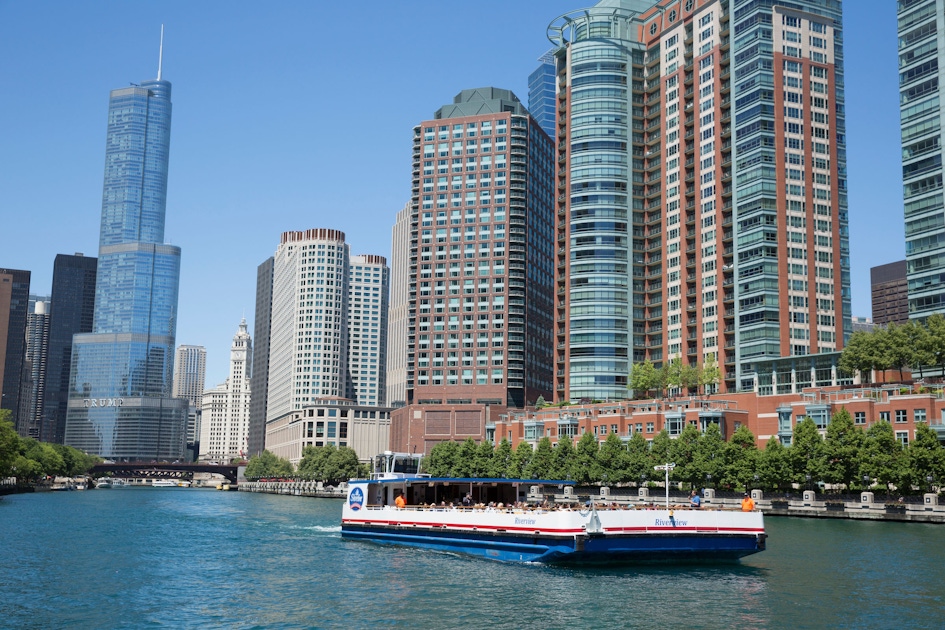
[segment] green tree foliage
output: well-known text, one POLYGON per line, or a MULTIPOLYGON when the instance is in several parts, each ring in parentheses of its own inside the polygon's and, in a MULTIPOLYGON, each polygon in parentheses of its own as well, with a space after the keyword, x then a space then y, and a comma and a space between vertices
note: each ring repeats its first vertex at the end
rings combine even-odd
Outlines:
POLYGON ((721 464, 716 467, 716 472, 711 473, 720 486, 729 488, 742 487, 748 487, 754 484, 754 476, 758 474, 760 479, 759 465, 760 455, 755 443, 755 437, 747 427, 743 425, 737 428, 730 441, 722 443, 720 448, 721 454, 721 464))
POLYGON ((306 479, 320 481, 330 485, 336 485, 347 480, 365 475, 356 453, 353 449, 346 447, 337 448, 332 444, 320 447, 308 446, 304 448, 298 468, 297 475, 306 479))
POLYGON ((855 426, 850 414, 845 408, 841 408, 833 414, 826 431, 826 437, 824 443, 824 458, 823 481, 832 484, 844 484, 848 489, 853 482, 859 479, 859 469, 858 455, 862 446, 865 436, 862 430, 855 426))
POLYGON ((473 462, 471 473, 471 477, 483 478, 492 476, 494 453, 494 448, 491 442, 483 440, 477 447, 473 462))
POLYGON ((599 481, 603 474, 598 464, 599 447, 597 439, 591 432, 585 432, 576 445, 573 465, 568 472, 580 484, 595 483, 599 481))
POLYGON ((282 477, 292 477, 295 473, 293 465, 287 459, 278 457, 270 451, 266 450, 258 455, 252 457, 247 464, 245 472, 245 477, 253 479, 259 478, 282 477))
POLYGON ((445 441, 437 444, 432 448, 430 453, 424 461, 424 468, 427 473, 434 477, 445 477, 454 476, 453 471, 457 466, 459 456, 460 444, 454 441, 445 441))
MULTIPOLYGON (((673 455, 671 451, 672 441, 667 431, 664 427, 654 438, 650 446, 650 460, 647 473, 648 478, 654 479, 654 465, 661 465, 673 461, 673 455)), ((663 479, 662 473, 660 473, 658 478, 663 479)))
POLYGON ((698 365, 682 364, 680 371, 680 386, 690 392, 699 388, 702 376, 702 369, 698 365))
POLYGON ((669 387, 678 388, 682 387, 683 381, 683 365, 681 357, 677 355, 668 364, 666 375, 666 382, 669 387))
POLYGON ((945 318, 940 314, 934 314, 926 319, 925 324, 914 320, 902 325, 890 324, 886 328, 879 327, 870 332, 854 332, 845 346, 838 364, 841 370, 852 375, 859 372, 864 380, 870 380, 870 370, 880 370, 893 369, 899 370, 900 379, 903 378, 903 368, 909 366, 922 373, 925 367, 935 366, 941 369, 941 373, 945 377, 945 318))
POLYGON ((758 473, 762 489, 784 489, 790 485, 793 476, 790 453, 790 449, 784 446, 777 437, 771 437, 758 459, 758 473))
POLYGON ((879 362, 876 340, 872 333, 861 331, 855 331, 850 337, 841 354, 838 365, 841 371, 851 375, 860 374, 862 380, 871 382, 871 370, 875 368, 879 362))
POLYGON ((492 460, 488 476, 494 478, 499 478, 508 477, 513 478, 517 476, 512 473, 513 452, 511 444, 507 438, 503 438, 493 452, 492 460))
POLYGON ((9 410, 0 410, 0 478, 14 476, 23 481, 28 482, 43 476, 66 476, 73 477, 87 473, 89 469, 101 460, 69 446, 40 442, 30 438, 20 438, 9 419, 10 414, 9 410))
POLYGON ((579 467, 577 464, 577 456, 574 445, 570 436, 562 436, 553 450, 554 457, 552 469, 548 474, 548 479, 566 479, 576 473, 579 467))
POLYGON ((886 421, 879 421, 870 426, 866 433, 866 437, 860 456, 860 464, 859 471, 861 475, 867 475, 888 488, 889 484, 896 483, 901 477, 905 458, 901 445, 896 439, 892 426, 886 421))
POLYGON ((696 426, 687 423, 682 432, 671 444, 669 461, 677 464, 670 477, 680 481, 687 482, 694 487, 700 486, 703 478, 704 474, 698 467, 696 461, 696 451, 701 435, 696 426))
POLYGON ((13 476, 13 470, 14 462, 19 454, 19 437, 12 423, 9 419, 11 412, 5 409, 0 409, 0 478, 4 478, 13 476))
POLYGON ((506 474, 507 478, 520 479, 526 477, 526 472, 533 456, 533 449, 529 442, 523 441, 516 446, 506 474))
POLYGON ((21 438, 21 444, 20 449, 24 456, 38 463, 40 468, 40 475, 52 476, 65 475, 65 465, 63 459, 53 446, 45 443, 39 442, 31 438, 21 438))
POLYGON ((549 437, 545 436, 540 439, 524 471, 526 478, 545 479, 549 479, 553 476, 554 468, 554 456, 552 444, 549 437))
POLYGON ((915 436, 913 440, 908 446, 906 454, 907 460, 907 468, 911 470, 916 484, 923 488, 928 476, 932 475, 934 482, 945 486, 945 450, 939 442, 935 433, 926 423, 916 423, 915 436))
POLYGON ((707 394, 714 390, 721 379, 721 371, 714 353, 708 353, 701 369, 699 384, 703 389, 703 393, 707 394))
POLYGON ((627 447, 616 433, 610 432, 598 452, 597 462, 601 478, 605 475, 609 483, 625 483, 637 479, 632 475, 630 457, 627 447))
POLYGON ((799 484, 806 484, 808 474, 813 483, 823 479, 825 457, 823 439, 819 432, 815 423, 810 417, 805 417, 802 421, 796 424, 794 428, 792 445, 789 450, 792 475, 792 481, 799 484))
POLYGON ((922 356, 930 360, 930 365, 941 368, 941 375, 945 377, 945 317, 941 314, 937 313, 928 317, 925 324, 929 334, 926 338, 926 343, 922 350, 922 356))
POLYGON ((18 481, 23 480, 28 482, 33 481, 43 475, 43 469, 40 463, 23 455, 18 453, 13 461, 11 469, 11 476, 17 477, 18 481))
POLYGON ((632 436, 627 445, 628 471, 629 480, 638 482, 642 479, 651 479, 653 470, 650 455, 649 445, 641 433, 635 432, 632 436))
POLYGON ((457 477, 474 477, 474 469, 476 462, 478 447, 477 443, 470 437, 465 440, 461 443, 457 458, 451 471, 450 476, 457 477))
POLYGON ((647 359, 641 363, 632 364, 630 378, 630 388, 632 389, 634 398, 645 398, 651 390, 659 389, 660 383, 660 375, 658 370, 651 361, 647 359))
POLYGON ((707 427, 705 432, 696 442, 692 466, 694 478, 694 483, 698 486, 704 485, 707 481, 706 475, 711 475, 714 482, 718 483, 723 471, 725 442, 718 423, 710 423, 707 427))

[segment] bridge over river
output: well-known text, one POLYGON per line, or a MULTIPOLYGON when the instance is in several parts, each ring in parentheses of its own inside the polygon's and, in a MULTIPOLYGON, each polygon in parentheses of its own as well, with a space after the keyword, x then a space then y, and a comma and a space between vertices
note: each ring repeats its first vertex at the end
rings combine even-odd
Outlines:
POLYGON ((176 463, 154 462, 126 462, 124 463, 101 463, 93 466, 88 473, 93 477, 106 476, 129 478, 141 477, 152 478, 185 479, 190 481, 195 473, 215 473, 225 477, 231 484, 237 484, 239 465, 213 465, 205 463, 176 463))

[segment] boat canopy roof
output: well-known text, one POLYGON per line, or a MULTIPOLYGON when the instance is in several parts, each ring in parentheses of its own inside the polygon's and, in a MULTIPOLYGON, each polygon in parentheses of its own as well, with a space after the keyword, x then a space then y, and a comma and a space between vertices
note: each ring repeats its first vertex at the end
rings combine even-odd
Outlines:
POLYGON ((408 476, 399 478, 352 480, 353 483, 390 484, 415 483, 433 483, 444 485, 452 483, 472 484, 498 484, 509 485, 513 484, 528 485, 560 485, 573 486, 577 483, 573 480, 525 479, 495 478, 476 478, 438 477, 420 476, 412 477, 408 476))

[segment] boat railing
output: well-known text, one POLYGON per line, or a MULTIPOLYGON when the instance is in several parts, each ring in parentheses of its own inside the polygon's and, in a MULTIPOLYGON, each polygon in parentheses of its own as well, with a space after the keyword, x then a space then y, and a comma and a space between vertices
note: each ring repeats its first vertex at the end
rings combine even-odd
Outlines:
MULTIPOLYGON (((462 513, 545 514, 559 512, 591 512, 590 507, 580 504, 556 504, 548 507, 506 507, 487 506, 425 505, 408 505, 402 508, 391 505, 367 505, 362 508, 371 511, 449 512, 462 513)), ((613 504, 595 503, 595 508, 598 512, 655 511, 666 511, 666 505, 656 503, 634 504, 613 504)), ((738 512, 742 509, 738 506, 731 506, 715 505, 696 508, 683 504, 670 504, 669 510, 675 512, 738 512)))

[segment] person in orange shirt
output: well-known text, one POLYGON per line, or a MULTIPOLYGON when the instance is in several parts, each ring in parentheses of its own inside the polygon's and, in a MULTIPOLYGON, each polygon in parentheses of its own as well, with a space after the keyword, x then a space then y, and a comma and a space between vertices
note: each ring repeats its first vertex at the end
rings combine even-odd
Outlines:
POLYGON ((403 494, 399 493, 395 499, 395 504, 396 508, 401 509, 405 508, 406 504, 405 498, 403 494))
POLYGON ((753 500, 746 492, 741 502, 741 508, 743 512, 750 512, 754 510, 755 504, 753 500))

